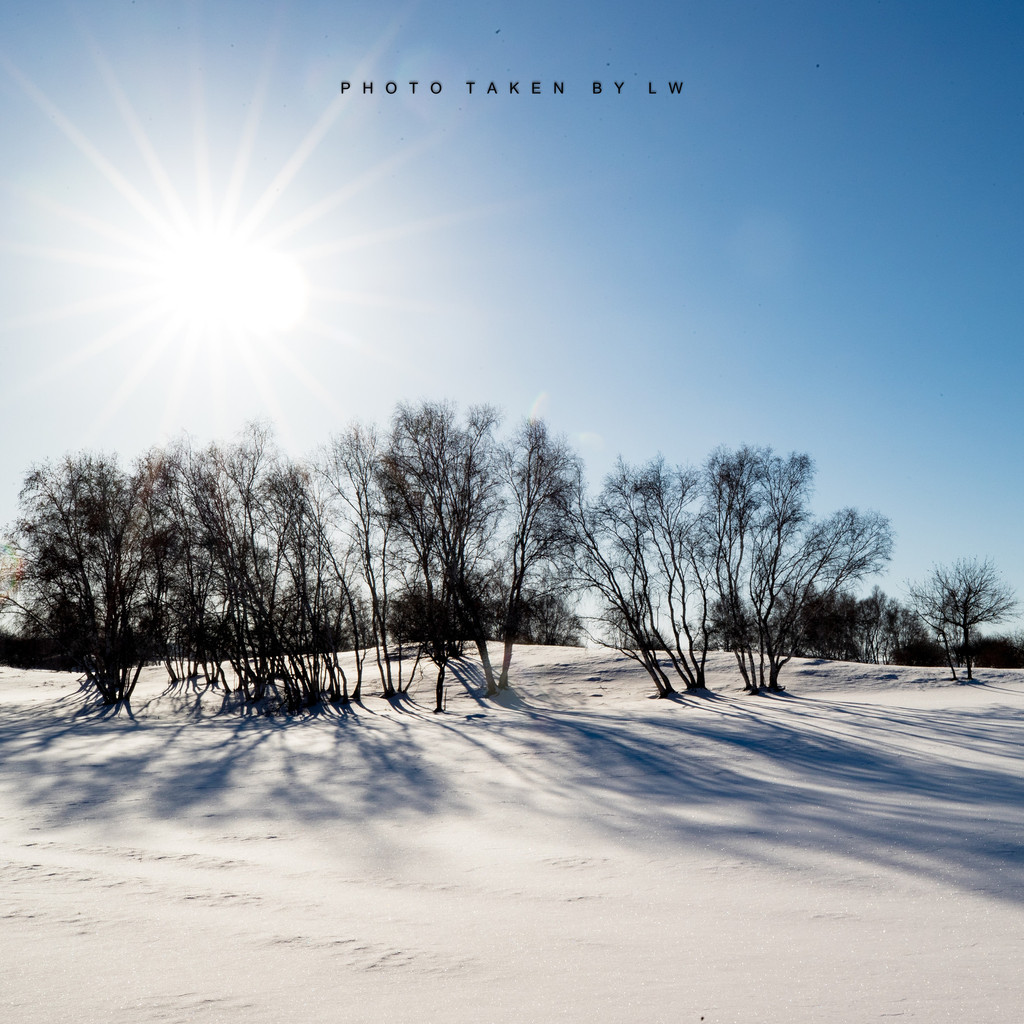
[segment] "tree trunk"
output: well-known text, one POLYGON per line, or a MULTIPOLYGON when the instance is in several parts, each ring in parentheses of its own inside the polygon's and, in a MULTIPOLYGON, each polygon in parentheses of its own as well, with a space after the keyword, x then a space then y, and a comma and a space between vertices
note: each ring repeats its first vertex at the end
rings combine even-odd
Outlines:
POLYGON ((941 633, 940 636, 946 655, 948 664, 951 672, 953 682, 958 680, 952 652, 946 634, 941 633))
POLYGON ((498 683, 498 687, 499 691, 508 688, 508 679, 509 669, 513 651, 513 640, 507 636, 504 642, 502 663, 498 683))
POLYGON ((439 665, 436 687, 435 698, 436 702, 434 712, 439 713, 444 712, 444 690, 445 664, 439 665))
POLYGON ((484 639, 476 639, 475 643, 481 658, 486 686, 486 696, 495 696, 498 691, 498 687, 495 681, 493 670, 487 647, 487 641, 484 639))
POLYGON ((676 693, 669 678, 661 668, 656 653, 646 650, 643 654, 643 662, 656 687, 658 698, 666 698, 676 693))

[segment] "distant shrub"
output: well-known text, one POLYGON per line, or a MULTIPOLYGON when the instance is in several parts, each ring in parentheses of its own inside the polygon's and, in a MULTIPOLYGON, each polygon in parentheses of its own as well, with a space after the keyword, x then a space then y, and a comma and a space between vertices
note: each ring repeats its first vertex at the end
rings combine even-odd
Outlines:
POLYGON ((52 638, 18 634, 6 631, 0 631, 0 664, 21 669, 47 669, 55 671, 73 671, 81 668, 73 658, 60 647, 59 643, 52 638))
POLYGON ((917 639, 893 650, 891 657, 891 663, 895 665, 926 667, 942 666, 947 664, 945 653, 941 645, 930 639, 917 639))
POLYGON ((524 596, 515 641, 519 643, 561 646, 583 646, 583 623, 566 598, 556 593, 532 593, 524 596))
POLYGON ((975 663, 978 667, 999 668, 1024 668, 1024 637, 1001 636, 981 637, 974 645, 975 663))

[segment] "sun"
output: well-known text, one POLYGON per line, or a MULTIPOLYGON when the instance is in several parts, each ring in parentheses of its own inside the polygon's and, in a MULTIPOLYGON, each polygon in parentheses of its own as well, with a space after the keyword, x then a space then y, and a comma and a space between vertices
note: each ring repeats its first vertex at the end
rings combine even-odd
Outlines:
POLYGON ((187 229, 172 240, 163 256, 153 267, 160 306, 187 330, 215 339, 228 335, 251 335, 260 336, 293 330, 300 322, 308 306, 309 286, 299 262, 292 256, 223 232, 187 229))
MULTIPOLYGON (((202 414, 227 418, 231 410, 258 405, 279 423, 285 420, 283 400, 298 388, 333 415, 340 414, 339 399, 310 356, 350 349, 363 358, 389 363, 390 354, 366 343, 347 323, 323 320, 324 308, 382 300, 336 284, 344 274, 325 274, 324 263, 364 245, 440 226, 452 218, 436 218, 366 233, 351 233, 332 216, 365 190, 442 138, 436 133, 391 155, 359 175, 323 190, 304 171, 312 155, 351 108, 336 94, 276 166, 257 156, 267 111, 271 62, 258 74, 242 120, 227 120, 239 139, 233 153, 209 132, 202 81, 197 83, 191 109, 178 116, 192 134, 192 145, 163 151, 95 41, 90 42, 90 54, 118 119, 109 139, 93 137, 1 51, 0 68, 84 159, 97 202, 84 191, 61 197, 33 186, 17 190, 56 225, 53 244, 29 244, 25 250, 59 268, 70 299, 21 318, 29 325, 43 325, 58 338, 61 325, 73 325, 60 358, 39 371, 38 387, 58 376, 71 377, 82 367, 108 369, 111 384, 90 416, 90 429, 97 432, 131 401, 152 411, 147 395, 155 382, 162 400, 161 430, 192 417, 199 401, 202 414)), ((384 296, 389 302, 402 303, 403 296, 384 296)))
POLYGON ((116 366, 117 382, 90 420, 100 426, 158 375, 168 424, 193 400, 196 379, 204 380, 204 393, 215 394, 214 408, 226 408, 239 395, 255 396, 274 417, 282 416, 277 394, 290 377, 333 411, 335 398, 304 362, 301 353, 326 331, 310 307, 323 299, 306 275, 311 243, 303 232, 326 212, 348 200, 350 190, 314 195, 306 206, 296 200, 302 192, 294 181, 344 107, 335 97, 267 181, 251 181, 256 138, 263 114, 266 93, 258 86, 239 130, 240 138, 235 156, 212 147, 198 98, 193 130, 195 176, 183 175, 180 162, 163 158, 109 64, 96 46, 94 60, 140 163, 113 158, 1 52, 0 69, 12 78, 111 188, 92 210, 79 199, 70 203, 30 189, 25 195, 75 236, 76 242, 34 247, 32 251, 70 268, 68 280, 82 288, 80 298, 33 315, 33 319, 54 324, 92 316, 100 326, 91 337, 74 340, 58 363, 46 367, 47 375, 109 360, 116 366))

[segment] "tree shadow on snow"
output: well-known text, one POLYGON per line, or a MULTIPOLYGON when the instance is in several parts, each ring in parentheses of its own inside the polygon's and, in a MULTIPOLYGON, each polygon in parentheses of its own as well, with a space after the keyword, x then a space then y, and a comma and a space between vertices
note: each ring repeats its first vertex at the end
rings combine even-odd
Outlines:
POLYGON ((1024 795, 1019 753, 1024 736, 1024 710, 1017 707, 931 711, 781 695, 767 701, 690 692, 649 704, 650 712, 551 710, 520 696, 503 717, 489 719, 482 737, 460 722, 443 723, 469 743, 483 747, 495 765, 495 782, 515 778, 519 788, 542 796, 546 807, 557 796, 570 816, 586 806, 588 819, 619 833, 647 836, 673 846, 697 845, 750 860, 753 865, 802 863, 808 854, 849 862, 941 879, 1012 901, 1024 901, 1024 834, 1020 826, 1024 795))
POLYGON ((363 829, 398 816, 424 819, 473 809, 483 787, 495 802, 514 791, 515 803, 553 820, 580 821, 633 843, 655 844, 684 865, 688 849, 709 850, 759 866, 801 864, 811 855, 840 866, 850 863, 944 881, 1014 902, 1024 901, 1024 775, 1020 772, 1024 717, 1018 694, 1004 705, 933 710, 791 695, 761 701, 733 694, 683 692, 670 700, 556 709, 513 689, 487 700, 479 665, 461 663, 452 669, 453 684, 466 694, 458 714, 436 715, 413 695, 394 702, 369 697, 360 705, 322 707, 300 716, 103 717, 87 712, 87 696, 79 691, 53 703, 13 711, 0 719, 0 780, 40 826, 87 820, 170 820, 188 824, 234 815, 277 822, 334 822, 363 829))

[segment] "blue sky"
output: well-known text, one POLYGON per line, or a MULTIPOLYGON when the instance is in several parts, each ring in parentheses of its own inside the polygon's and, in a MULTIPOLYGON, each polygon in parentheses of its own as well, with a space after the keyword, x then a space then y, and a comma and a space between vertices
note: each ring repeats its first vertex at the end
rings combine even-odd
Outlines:
POLYGON ((19 485, 30 463, 86 446, 132 455, 187 430, 201 441, 232 436, 251 417, 271 418, 288 450, 302 455, 352 418, 386 420, 396 400, 442 397, 499 404, 510 421, 537 410, 574 440, 597 479, 618 455, 698 463, 715 445, 747 442, 809 452, 818 464, 816 500, 822 513, 846 503, 884 511, 897 529, 896 557, 882 584, 895 593, 938 561, 990 555, 1024 595, 1021 350, 1024 321, 1024 9, 1017 4, 873 3, 395 4, 136 3, 4 5, 0 20, 0 394, 8 430, 0 459, 0 522, 14 517, 19 485), (169 312, 156 265, 171 239, 209 222, 289 261, 305 281, 303 316, 277 331, 252 330, 223 313, 215 331, 169 312))

